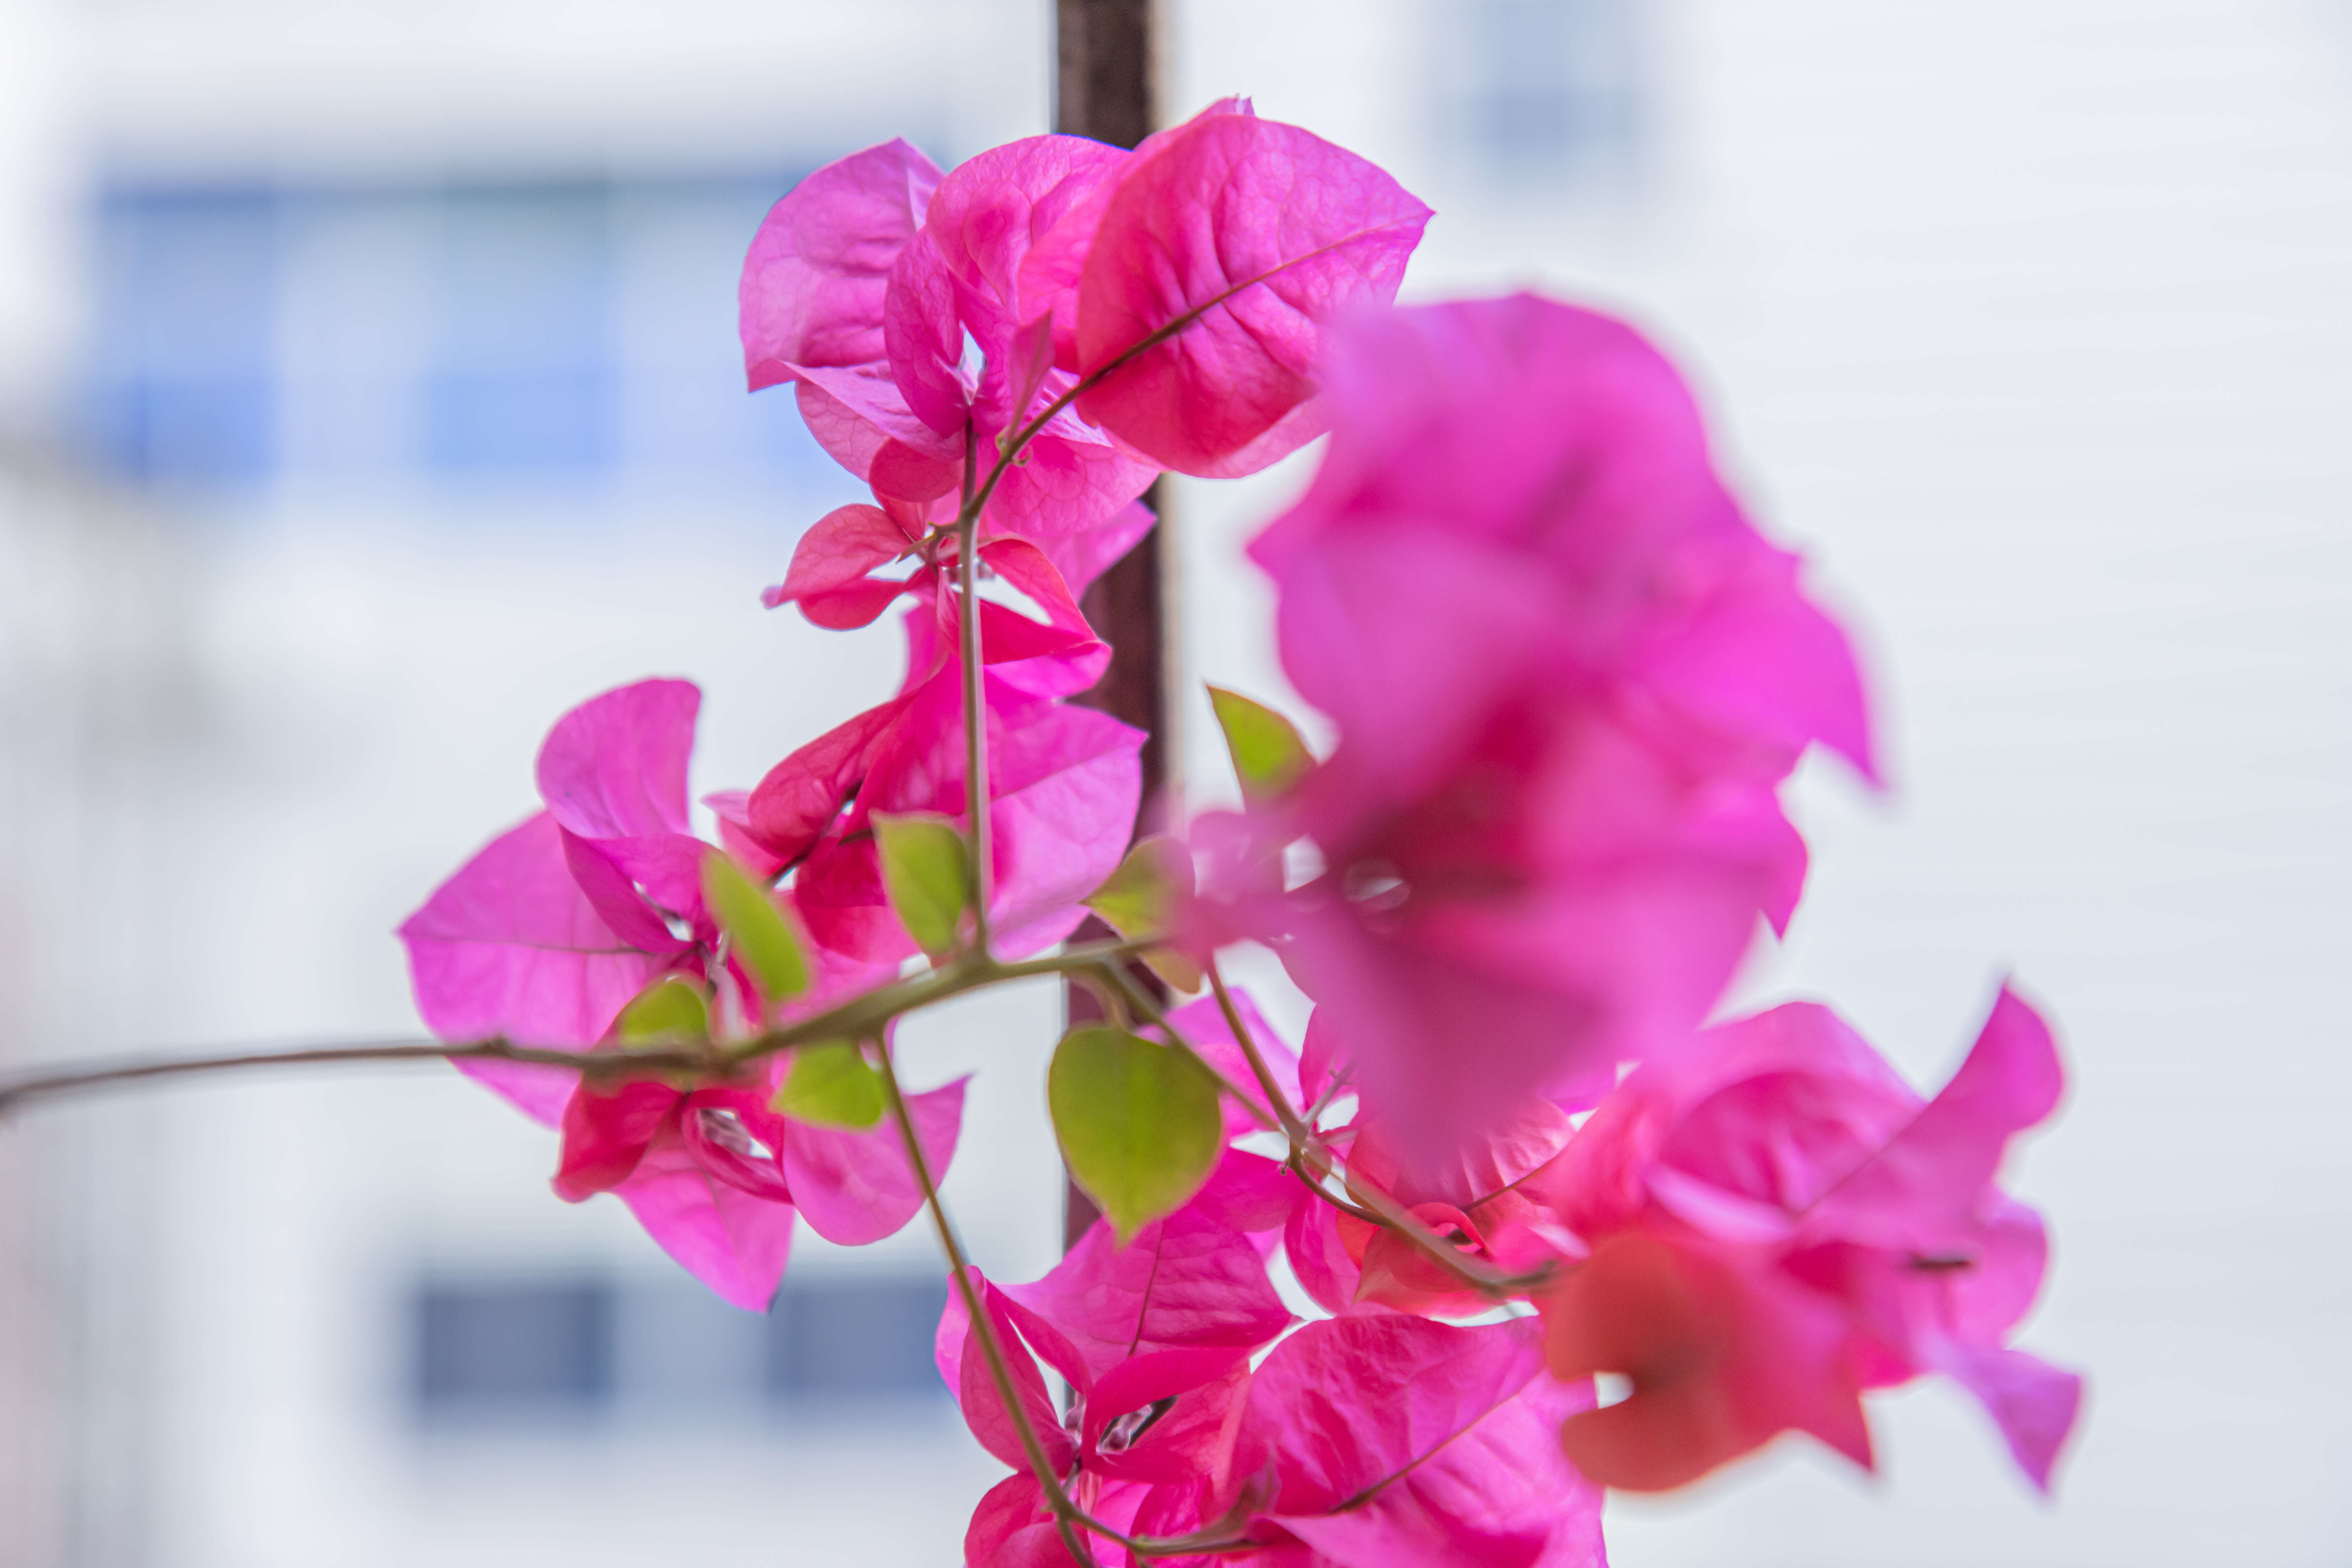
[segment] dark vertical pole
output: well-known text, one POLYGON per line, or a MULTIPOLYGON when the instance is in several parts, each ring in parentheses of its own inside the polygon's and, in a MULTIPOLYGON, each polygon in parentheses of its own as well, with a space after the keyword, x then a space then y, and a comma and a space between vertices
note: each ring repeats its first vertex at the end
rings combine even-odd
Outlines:
MULTIPOLYGON (((1167 646, 1162 561, 1169 546, 1160 527, 1097 580, 1082 599, 1089 622, 1112 648, 1108 669, 1097 687, 1079 700, 1147 731, 1141 755, 1142 810, 1147 821, 1166 792, 1170 767, 1165 688, 1167 646)), ((1056 68, 1055 130, 1132 148, 1155 128, 1157 113, 1153 49, 1153 0, 1056 0, 1056 68)), ((1074 1245, 1097 1216, 1097 1210, 1073 1183, 1066 1188, 1066 1246, 1074 1245)), ((1068 1016, 1074 1025, 1103 1016, 1093 993, 1074 984, 1067 991, 1068 1016)), ((1091 920, 1078 940, 1093 940, 1111 933, 1091 920)), ((1164 486, 1155 485, 1145 500, 1160 510, 1164 500, 1164 486)))

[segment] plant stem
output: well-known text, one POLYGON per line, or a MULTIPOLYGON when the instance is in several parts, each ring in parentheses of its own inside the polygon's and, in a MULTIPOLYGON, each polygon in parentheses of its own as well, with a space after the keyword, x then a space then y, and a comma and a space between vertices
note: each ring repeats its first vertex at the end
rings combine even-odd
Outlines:
POLYGON ((1083 1568, 1096 1568, 1091 1553, 1076 1534, 1072 1521, 1078 1511, 1066 1492, 1021 1400, 992 1318, 972 1280, 969 1260, 944 1208, 901 1089, 887 1046, 878 1046, 876 1052, 888 1105, 966 1310, 968 1323, 982 1350, 1003 1407, 1014 1425, 1024 1452, 1055 1518, 1066 1547, 1083 1568))
POLYGON ((973 916, 973 951, 985 961, 991 953, 992 803, 987 765, 985 681, 980 603, 977 591, 979 520, 986 497, 975 494, 975 435, 968 420, 964 434, 963 492, 958 518, 958 573, 960 591, 960 648, 963 679, 967 812, 970 817, 969 890, 973 916))
POLYGON ((1206 963, 1207 977, 1228 1027, 1261 1086, 1285 1133, 1296 1151, 1313 1143, 1312 1131, 1294 1110, 1244 1022, 1213 955, 1206 963))
POLYGON ((1360 1207, 1338 1199, 1320 1184, 1334 1173, 1316 1135, 1290 1109, 1212 957, 1205 969, 1229 1028, 1269 1097, 1292 1148, 1286 1163, 1318 1197, 1344 1212, 1394 1230, 1466 1284, 1491 1298, 1501 1300, 1549 1276, 1511 1276, 1466 1255, 1440 1237, 1392 1197, 1365 1183, 1350 1182, 1348 1188, 1363 1201, 1360 1207))
POLYGON ((140 1080, 245 1068, 339 1063, 480 1060, 559 1067, 595 1079, 634 1079, 677 1073, 723 1076, 758 1059, 806 1044, 867 1037, 891 1019, 976 989, 1033 977, 1092 973, 1097 965, 1139 951, 1149 943, 1123 942, 1094 943, 1014 963, 965 959, 865 994, 798 1022, 723 1048, 711 1046, 616 1051, 524 1047, 499 1038, 470 1042, 390 1042, 130 1061, 72 1068, 39 1070, 0 1083, 0 1116, 36 1098, 140 1080))
POLYGON ((122 1062, 85 1068, 31 1074, 0 1084, 0 1117, 37 1097, 157 1079, 217 1071, 280 1066, 435 1060, 501 1062, 568 1068, 590 1078, 637 1078, 677 1072, 709 1072, 725 1065, 707 1048, 661 1048, 618 1052, 594 1052, 522 1047, 499 1038, 467 1043, 393 1042, 247 1052, 202 1058, 122 1062))

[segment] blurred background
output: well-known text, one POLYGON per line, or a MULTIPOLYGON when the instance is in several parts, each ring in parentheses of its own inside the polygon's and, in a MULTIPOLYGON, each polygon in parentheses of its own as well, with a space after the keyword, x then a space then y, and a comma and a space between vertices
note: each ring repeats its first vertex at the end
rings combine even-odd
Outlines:
MULTIPOLYGON (((1163 93, 1173 116, 1232 91, 1380 160, 1438 209, 1408 295, 1542 287, 1633 315, 1692 371, 1744 494, 1864 632, 1895 788, 1809 767, 1793 794, 1818 868, 1788 946, 1757 958, 1744 997, 1831 996, 1925 1087, 1948 1073, 2007 972, 2062 1021, 2076 1086, 2011 1177, 2054 1224, 2053 1282, 2024 1342, 2092 1375, 2090 1408, 2052 1503, 2032 1497, 1976 1410, 1933 1384, 1877 1401, 1881 1476, 1789 1442, 1669 1502, 1612 1506, 1620 1564, 2352 1564, 2352 1058, 2342 1005, 2352 832, 2352 4, 2315 0, 1164 0, 1163 93)), ((395 924, 483 840, 535 808, 530 762, 549 721, 586 695, 650 673, 694 676, 707 690, 695 790, 732 786, 895 684, 893 634, 832 635, 758 606, 805 524, 856 492, 803 436, 782 394, 744 396, 734 336, 735 270, 765 205, 817 163, 901 132, 945 163, 1047 125, 1051 7, 1039 0, 0 0, 0 1068, 77 1056, 412 1034, 395 924)), ((669 1267, 615 1204, 550 1197, 552 1138, 445 1071, 230 1079, 52 1105, 0 1130, 0 1563, 10 1568, 321 1568, 338 1564, 949 1563, 993 1464, 969 1441, 928 1363, 941 1275, 919 1233, 853 1256, 805 1240, 774 1315, 733 1313, 669 1267)), ((917 1080, 981 1069, 950 1196, 991 1272, 1029 1279, 1056 1255, 1058 1184, 1039 1089, 1060 1001, 1045 986, 925 1017, 905 1037, 917 1080)), ((1282 701, 1266 593, 1238 549, 1304 480, 1311 453, 1253 481, 1179 489, 1184 671, 1282 701)), ((1204 706, 1186 696, 1182 751, 1196 803, 1228 792, 1204 706)))

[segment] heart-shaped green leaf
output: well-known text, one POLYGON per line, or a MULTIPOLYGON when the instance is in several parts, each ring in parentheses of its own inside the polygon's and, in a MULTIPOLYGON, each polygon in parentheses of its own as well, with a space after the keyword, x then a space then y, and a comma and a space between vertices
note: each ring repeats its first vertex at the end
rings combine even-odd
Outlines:
POLYGON ((1110 1218, 1122 1245, 1141 1226, 1175 1210, 1200 1190, 1217 1161, 1223 1142, 1216 1080, 1182 1052, 1108 1026, 1075 1029, 1062 1040, 1050 1065, 1047 1089, 1052 1119, 1070 1173, 1110 1218))
POLYGON ((787 999, 808 989, 809 969, 799 941, 765 889, 754 883, 727 854, 714 849, 705 857, 702 866, 703 890, 709 910, 728 938, 730 951, 748 972, 767 1001, 787 999))
POLYGON ((886 1107, 882 1081, 855 1042, 840 1041, 802 1047, 793 1051, 790 1072, 772 1102, 775 1110, 805 1123, 857 1129, 871 1128, 880 1121, 886 1107))
POLYGON ((1246 802, 1255 805, 1278 797, 1314 765, 1314 760, 1294 723, 1272 709, 1230 690, 1212 685, 1207 688, 1246 802))
POLYGON ((935 959, 953 951, 959 942, 961 920, 968 903, 970 864, 963 836, 949 819, 930 815, 887 816, 877 812, 873 817, 879 850, 884 884, 894 910, 919 948, 935 959))
POLYGON ((615 1026, 617 1037, 625 1046, 706 1040, 709 1037, 709 1004, 701 988, 682 975, 664 975, 646 987, 623 1008, 615 1026))

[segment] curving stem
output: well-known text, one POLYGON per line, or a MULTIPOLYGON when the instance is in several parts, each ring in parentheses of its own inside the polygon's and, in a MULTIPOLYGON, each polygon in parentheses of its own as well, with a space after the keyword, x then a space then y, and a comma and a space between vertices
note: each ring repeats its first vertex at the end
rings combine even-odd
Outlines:
POLYGON ((1003 1407, 1013 1421, 1025 1457, 1054 1516, 1066 1550, 1083 1568, 1099 1568, 1078 1533, 1075 1521, 1084 1518, 1063 1487, 1020 1398, 992 1320, 973 1284, 968 1258, 942 1203, 899 1084, 887 1045, 878 1045, 874 1052, 889 1107, 965 1309, 970 1327, 979 1342, 1003 1407))
POLYGON ((975 435, 968 421, 964 435, 963 493, 957 523, 960 605, 960 654, 962 664, 966 752, 966 804, 970 820, 969 895, 973 914, 973 951, 985 962, 991 952, 989 904, 992 871, 992 799, 989 786, 982 640, 978 591, 978 526, 987 492, 976 490, 975 435))

